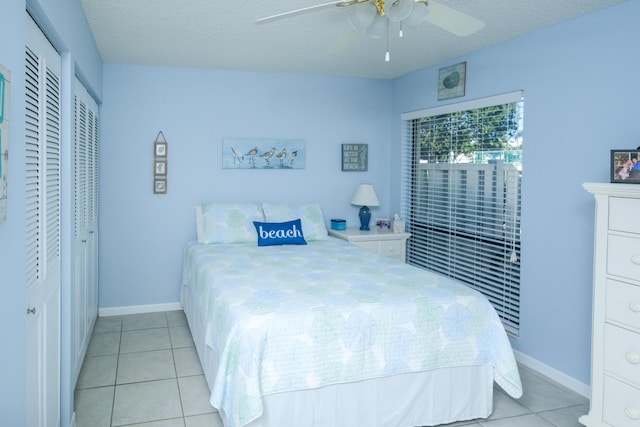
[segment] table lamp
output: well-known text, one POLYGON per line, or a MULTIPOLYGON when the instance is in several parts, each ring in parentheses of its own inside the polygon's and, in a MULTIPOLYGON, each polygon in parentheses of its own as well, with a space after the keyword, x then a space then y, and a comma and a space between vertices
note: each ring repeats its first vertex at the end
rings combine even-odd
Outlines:
POLYGON ((361 223, 360 230, 366 231, 370 230, 369 225, 371 216, 371 212, 368 206, 378 206, 379 202, 373 186, 372 184, 360 184, 357 189, 352 199, 351 203, 352 205, 361 206, 359 213, 360 223, 361 223))

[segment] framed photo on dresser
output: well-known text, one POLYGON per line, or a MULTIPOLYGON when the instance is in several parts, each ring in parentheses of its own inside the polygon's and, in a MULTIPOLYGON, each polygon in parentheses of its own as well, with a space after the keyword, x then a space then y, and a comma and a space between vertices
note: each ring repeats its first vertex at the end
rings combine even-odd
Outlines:
POLYGON ((615 150, 611 150, 611 158, 610 162, 611 168, 611 183, 621 183, 640 184, 640 146, 639 149, 633 150, 623 149, 615 150))

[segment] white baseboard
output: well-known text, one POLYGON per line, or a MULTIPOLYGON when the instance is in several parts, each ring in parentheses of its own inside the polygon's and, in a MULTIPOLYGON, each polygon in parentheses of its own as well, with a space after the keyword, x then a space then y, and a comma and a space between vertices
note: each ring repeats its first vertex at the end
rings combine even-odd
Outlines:
POLYGON ((176 302, 174 303, 130 306, 116 307, 111 307, 99 308, 99 317, 104 317, 122 315, 137 314, 158 312, 165 311, 183 310, 182 303, 176 302))
POLYGON ((589 399, 590 397, 590 386, 579 381, 535 359, 516 350, 514 350, 514 354, 517 361, 523 365, 543 375, 577 393, 589 399))

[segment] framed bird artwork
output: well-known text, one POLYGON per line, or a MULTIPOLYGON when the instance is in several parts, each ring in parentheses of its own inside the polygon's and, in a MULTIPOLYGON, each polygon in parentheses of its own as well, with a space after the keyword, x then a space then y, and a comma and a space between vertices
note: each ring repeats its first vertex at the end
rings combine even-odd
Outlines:
POLYGON ((262 139, 240 138, 223 138, 223 142, 222 165, 224 169, 304 169, 306 161, 306 141, 298 139, 262 139))

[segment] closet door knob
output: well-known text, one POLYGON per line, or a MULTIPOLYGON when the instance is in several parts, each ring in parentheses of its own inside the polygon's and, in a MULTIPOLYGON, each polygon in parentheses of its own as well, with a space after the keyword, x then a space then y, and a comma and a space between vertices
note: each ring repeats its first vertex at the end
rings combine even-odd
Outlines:
POLYGON ((636 420, 640 419, 640 410, 639 410, 636 408, 629 406, 625 408, 625 414, 631 419, 636 420))
POLYGON ((630 310, 637 313, 640 312, 640 302, 636 301, 638 302, 633 302, 629 304, 629 306, 630 310))
POLYGON ((631 257, 631 261, 633 264, 640 265, 640 255, 634 255, 631 257))
POLYGON ((640 364, 640 354, 636 352, 627 352, 625 356, 626 360, 630 363, 635 364, 640 364))

